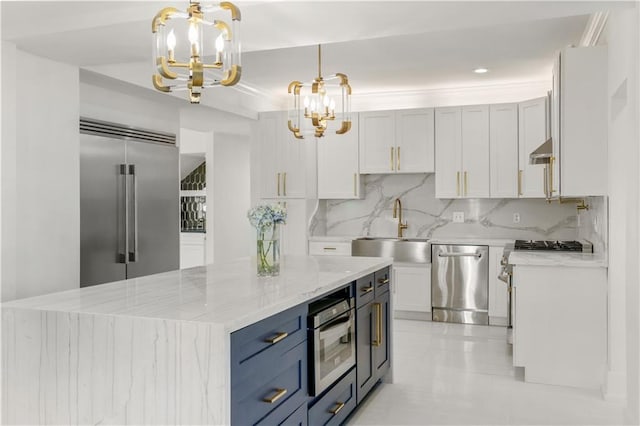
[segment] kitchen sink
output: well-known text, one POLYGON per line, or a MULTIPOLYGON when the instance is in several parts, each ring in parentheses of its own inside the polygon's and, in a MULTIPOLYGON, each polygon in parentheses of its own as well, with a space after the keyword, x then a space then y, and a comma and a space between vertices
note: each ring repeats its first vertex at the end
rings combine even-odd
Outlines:
POLYGON ((389 257, 393 258, 395 262, 420 263, 431 263, 431 253, 429 239, 409 238, 362 237, 352 241, 352 256, 359 256, 384 257, 389 257))

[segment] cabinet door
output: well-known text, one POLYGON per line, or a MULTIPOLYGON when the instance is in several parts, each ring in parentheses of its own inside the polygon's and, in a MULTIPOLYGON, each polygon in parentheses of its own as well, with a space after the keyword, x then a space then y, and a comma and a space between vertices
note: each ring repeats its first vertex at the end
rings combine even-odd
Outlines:
POLYGON ((431 107, 427 109, 420 109, 400 111, 396 112, 396 135, 395 139, 396 147, 396 171, 399 173, 411 173, 434 172, 434 111, 431 107))
POLYGON ((260 169, 261 191, 260 196, 263 198, 274 198, 279 196, 282 190, 281 186, 282 174, 279 163, 281 154, 278 140, 280 132, 278 127, 286 125, 285 116, 279 113, 261 113, 259 126, 260 130, 260 160, 259 165, 260 169))
POLYGON ((357 400, 358 405, 371 389, 376 381, 373 359, 372 344, 374 337, 374 320, 372 303, 369 303, 357 309, 356 318, 357 340, 357 400))
POLYGON ((390 293, 386 292, 377 297, 372 304, 376 330, 374 330, 373 359, 376 381, 384 376, 390 367, 391 352, 390 331, 391 324, 390 299, 390 293))
POLYGON ((525 198, 544 198, 544 167, 540 165, 533 165, 529 164, 529 155, 547 139, 547 98, 543 97, 526 101, 519 104, 518 123, 520 190, 519 196, 525 198))
POLYGON ((562 61, 561 55, 558 55, 555 60, 552 71, 552 81, 551 112, 552 116, 551 123, 551 134, 553 146, 553 159, 552 163, 543 167, 549 169, 547 175, 547 186, 545 190, 548 197, 553 197, 561 195, 558 191, 560 184, 559 180, 560 174, 560 147, 562 143, 562 139, 563 135, 560 127, 561 119, 565 120, 561 115, 561 92, 563 89, 561 85, 562 61))
POLYGON ((343 135, 327 132, 323 138, 319 138, 317 142, 318 160, 318 199, 353 199, 361 197, 359 167, 359 143, 358 114, 352 114, 352 127, 350 131, 343 135))
POLYGON ((502 258, 504 248, 491 246, 489 249, 489 302, 488 306, 490 321, 494 320, 494 323, 506 324, 507 310, 507 303, 508 297, 507 284, 497 278, 500 272, 502 267, 500 263, 502 258), (495 321, 496 317, 500 320, 495 321))
POLYGON ((360 121, 359 126, 360 132, 360 173, 394 173, 396 168, 395 131, 395 115, 393 111, 379 111, 373 112, 360 113, 360 121))
POLYGON ((489 164, 489 106, 485 105, 483 106, 468 106, 462 108, 462 192, 464 197, 473 198, 484 198, 489 197, 490 193, 489 164))
POLYGON ((429 264, 427 267, 422 266, 418 267, 402 267, 394 266, 393 270, 394 272, 393 286, 394 296, 394 310, 420 312, 431 312, 431 269, 429 264))
MULTIPOLYGON (((304 198, 306 193, 306 150, 307 146, 311 141, 296 139, 291 132, 287 130, 286 126, 279 130, 279 150, 280 154, 281 183, 281 191, 280 195, 287 198, 304 198)), ((283 115, 282 123, 285 123, 283 115)))
POLYGON ((518 198, 519 187, 518 158, 518 104, 499 104, 490 106, 490 194, 492 198, 518 198))
POLYGON ((461 107, 451 107, 449 108, 437 108, 435 111, 435 190, 437 198, 458 198, 461 194, 460 190, 461 178, 460 174, 461 170, 461 145, 462 141, 461 124, 461 107))

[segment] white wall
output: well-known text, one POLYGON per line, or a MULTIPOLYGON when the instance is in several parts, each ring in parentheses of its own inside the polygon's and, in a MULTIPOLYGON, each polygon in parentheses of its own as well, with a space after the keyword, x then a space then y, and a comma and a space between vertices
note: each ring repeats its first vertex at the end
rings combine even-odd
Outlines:
POLYGON ((3 89, 11 88, 2 92, 3 120, 2 148, 3 152, 2 184, 3 228, 13 230, 3 234, 2 243, 3 269, 3 301, 70 289, 79 287, 79 145, 78 126, 79 104, 79 74, 77 68, 12 49, 11 45, 3 42, 3 76, 3 89))
POLYGON ((253 235, 246 214, 250 207, 250 140, 248 136, 231 135, 222 133, 214 133, 214 160, 212 169, 214 184, 215 201, 213 206, 214 214, 214 259, 219 262, 250 255, 250 243, 253 235))
POLYGON ((638 279, 639 239, 638 230, 640 178, 639 174, 638 125, 638 26, 640 21, 637 3, 634 9, 612 11, 608 21, 604 40, 608 47, 609 165, 609 239, 609 371, 605 396, 615 398, 626 395, 628 403, 627 421, 637 425, 639 417, 638 385, 640 356, 638 352, 638 279))

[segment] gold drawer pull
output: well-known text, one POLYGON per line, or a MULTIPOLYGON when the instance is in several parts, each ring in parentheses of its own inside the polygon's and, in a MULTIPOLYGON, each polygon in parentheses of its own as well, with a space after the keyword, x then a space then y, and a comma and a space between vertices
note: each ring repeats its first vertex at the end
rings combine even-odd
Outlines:
POLYGON ((339 414, 337 413, 343 409, 346 404, 342 402, 337 402, 335 408, 328 411, 333 415, 339 414))
POLYGON ((372 286, 368 287, 365 287, 361 288, 362 293, 365 294, 370 292, 374 290, 374 287, 372 286))
POLYGON ((387 278, 383 278, 379 279, 378 283, 381 284, 387 284, 389 283, 389 279, 387 278))
POLYGON ((265 398, 264 397, 263 401, 271 404, 274 403, 287 393, 287 389, 276 389, 276 392, 271 397, 265 398))
POLYGON ((333 251, 337 250, 336 247, 324 247, 323 250, 328 251, 333 251))
POLYGON ((274 336, 265 340, 265 341, 269 343, 274 344, 282 340, 288 336, 288 333, 286 332, 281 332, 274 336))
POLYGON ((376 337, 372 343, 373 346, 378 347, 382 345, 382 307, 381 303, 373 303, 373 306, 376 318, 375 323, 375 331, 376 337))

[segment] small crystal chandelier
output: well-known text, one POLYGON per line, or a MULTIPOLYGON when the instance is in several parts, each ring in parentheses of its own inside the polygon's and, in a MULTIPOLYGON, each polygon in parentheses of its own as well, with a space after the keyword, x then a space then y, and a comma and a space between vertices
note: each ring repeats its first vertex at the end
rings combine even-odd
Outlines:
POLYGON ((293 95, 291 99, 292 103, 289 112, 288 129, 299 139, 303 139, 305 135, 312 134, 316 137, 322 137, 327 128, 328 122, 336 120, 336 98, 340 99, 340 106, 338 110, 339 117, 342 121, 340 128, 336 129, 336 134, 343 134, 348 132, 351 127, 351 89, 346 75, 337 73, 323 80, 321 68, 321 46, 318 44, 318 76, 310 83, 303 83, 299 81, 292 81, 288 87, 288 93, 293 95), (306 92, 303 102, 300 101, 301 92, 306 92))
POLYGON ((188 90, 191 103, 199 103, 202 90, 207 87, 224 86, 232 86, 239 82, 241 75, 241 51, 239 39, 239 24, 241 17, 239 9, 230 2, 222 2, 217 5, 201 6, 199 2, 191 1, 186 13, 170 6, 159 11, 152 21, 154 73, 153 84, 158 91, 166 92, 188 90), (206 20, 205 15, 222 9, 231 12, 231 25, 221 20, 206 20), (165 83, 164 79, 170 80, 165 83))

